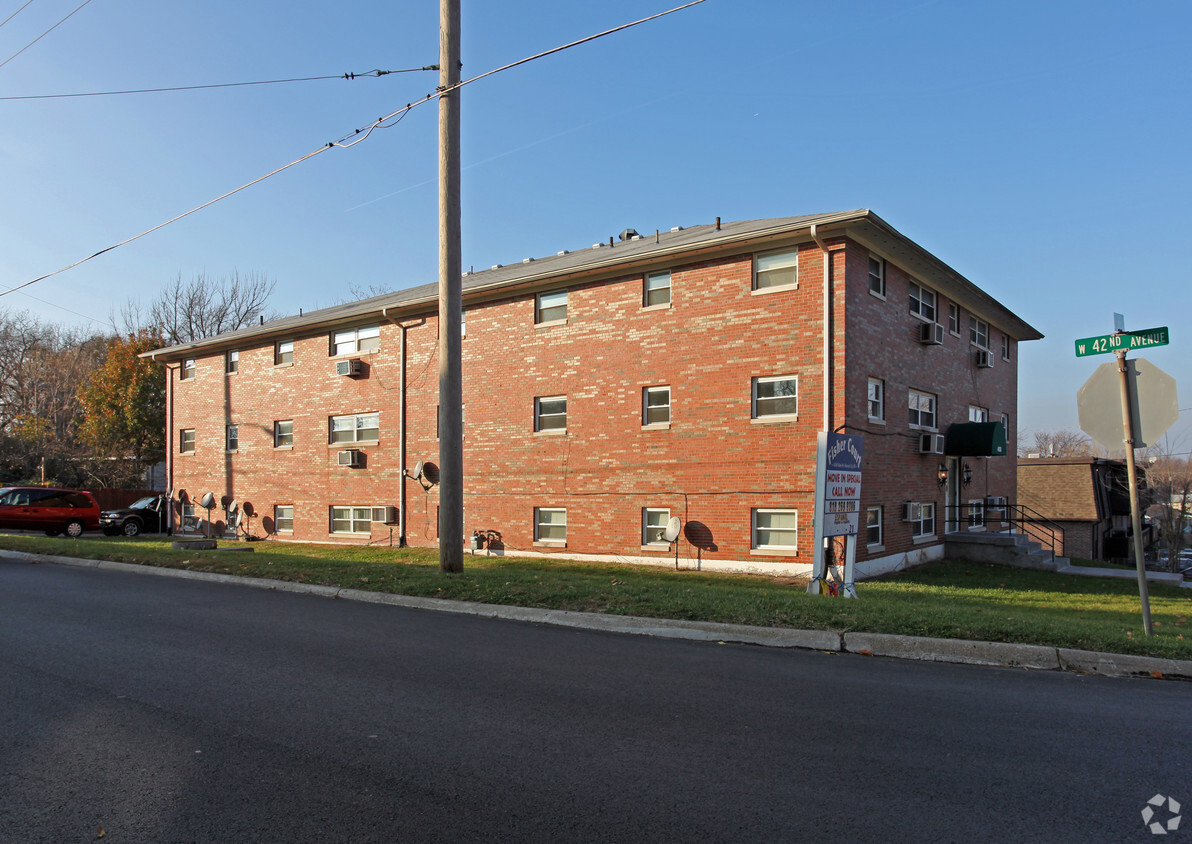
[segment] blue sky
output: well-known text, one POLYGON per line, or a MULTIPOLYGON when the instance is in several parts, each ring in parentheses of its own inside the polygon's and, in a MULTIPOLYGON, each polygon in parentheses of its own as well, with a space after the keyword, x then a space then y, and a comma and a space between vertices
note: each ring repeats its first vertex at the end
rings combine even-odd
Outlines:
MULTIPOLYGON (((1076 391, 1103 358, 1075 358, 1073 339, 1112 331, 1114 311, 1124 313, 1128 330, 1169 325, 1173 342, 1144 356, 1179 381, 1182 406, 1192 407, 1192 301, 1187 270, 1192 167, 1189 163, 1192 5, 1185 2, 781 2, 709 0, 692 9, 487 79, 465 89, 463 101, 463 262, 480 268, 589 245, 617 232, 868 207, 1005 303, 1047 336, 1020 349, 1020 430, 1077 428, 1076 391)), ((0 288, 7 289, 124 240, 316 149, 434 90, 433 73, 114 97, 0 101, 0 231, 0 288)), ((102 324, 130 295, 147 299, 175 276, 259 272, 278 280, 273 306, 285 314, 334 304, 356 288, 414 286, 436 279, 436 109, 432 103, 350 150, 334 149, 185 220, 28 289, 0 299, 0 305, 71 325, 102 324)), ((0 97, 226 83, 418 67, 437 62, 438 0, 365 0, 352 4, 210 0, 201 4, 95 0, 0 69, 0 97)), ((679 4, 633 1, 462 0, 464 77, 679 4)), ((79 0, 36 0, 0 29, 0 63, 76 8, 79 0)), ((0 0, 0 21, 18 9, 24 0, 0 0)), ((1175 430, 1192 431, 1192 410, 1175 430)))

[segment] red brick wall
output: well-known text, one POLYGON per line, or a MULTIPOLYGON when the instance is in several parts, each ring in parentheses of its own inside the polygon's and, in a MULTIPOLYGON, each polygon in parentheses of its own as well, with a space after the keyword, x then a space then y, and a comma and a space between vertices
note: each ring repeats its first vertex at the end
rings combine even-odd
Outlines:
MULTIPOLYGON (((666 507, 687 525, 702 524, 705 559, 810 563, 816 435, 823 423, 823 263, 818 246, 801 245, 799 289, 753 294, 751 254, 673 266, 670 307, 643 309, 641 274, 570 287, 567 324, 535 327, 533 294, 467 305, 467 334, 463 341, 465 529, 499 531, 508 550, 533 549, 534 506, 567 508, 567 553, 669 558, 666 550, 641 550, 641 508, 666 507), (751 554, 751 507, 791 507, 799 510, 799 557, 751 554), (762 424, 750 419, 753 376, 798 375, 799 419, 762 424), (567 434, 536 434, 533 429, 534 398, 556 395, 568 396, 567 434), (671 424, 665 429, 642 428, 642 387, 671 387, 671 424)), ((329 505, 397 505, 402 475, 398 460, 401 331, 381 320, 381 349, 361 356, 368 364, 367 378, 337 377, 326 332, 296 337, 294 366, 273 366, 273 344, 240 347, 239 372, 225 376, 223 354, 198 359, 195 379, 173 383, 174 488, 231 495, 271 516, 275 503, 295 507, 294 539, 329 541, 329 505), (373 411, 381 413, 380 443, 362 446, 368 467, 352 470, 335 464, 340 445, 329 445, 329 416, 373 411), (294 448, 273 449, 273 423, 280 418, 294 420, 294 448), (224 421, 239 425, 239 449, 231 455, 224 450, 224 421), (196 428, 196 453, 178 455, 179 430, 196 428)), ((914 548, 899 512, 902 500, 942 500, 934 478, 939 456, 920 456, 905 417, 908 386, 938 393, 940 425, 967 420, 968 404, 978 403, 1015 421, 1015 363, 1001 361, 999 331, 991 329, 996 362, 992 371, 973 367, 967 338, 946 337, 943 347, 920 347, 916 320, 908 311, 907 276, 890 266, 886 301, 867 293, 867 250, 851 241, 833 241, 834 318, 833 425, 866 435, 865 502, 886 505, 885 555, 914 548), (887 379, 887 425, 871 427, 866 419, 866 385, 870 374, 887 379)), ((437 331, 435 314, 427 312, 425 323, 408 330, 407 408, 409 467, 419 460, 437 463, 437 331)), ((408 480, 407 539, 413 546, 437 543, 437 491, 408 480)), ((973 498, 986 493, 1013 496, 1013 457, 974 461, 973 498)), ((372 540, 387 540, 389 528, 374 524, 372 540)))

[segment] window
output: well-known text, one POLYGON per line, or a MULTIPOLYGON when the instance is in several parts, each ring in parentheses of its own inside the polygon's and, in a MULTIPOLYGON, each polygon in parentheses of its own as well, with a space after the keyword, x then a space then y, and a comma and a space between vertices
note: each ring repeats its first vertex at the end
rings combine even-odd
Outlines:
POLYGON ((756 419, 783 416, 793 416, 797 414, 797 376, 772 376, 770 377, 757 377, 753 379, 753 403, 752 416, 756 419))
POLYGON ((773 288, 796 287, 798 282, 798 250, 772 253, 757 256, 755 260, 755 269, 753 289, 758 290, 773 288))
POLYGON ((195 449, 195 429, 180 429, 180 440, 179 451, 182 453, 194 453, 195 449))
POLYGON ((238 450, 238 425, 227 425, 226 430, 226 449, 229 451, 234 451, 238 450))
POLYGON ((226 374, 233 374, 238 372, 239 364, 239 354, 238 350, 231 350, 226 353, 225 368, 226 374))
POLYGON ((969 331, 970 343, 982 349, 989 349, 989 324, 971 315, 969 321, 969 331))
POLYGON ((535 523, 534 542, 565 544, 567 536, 567 511, 563 508, 534 508, 535 523))
POLYGON ((292 533, 293 529, 294 508, 293 505, 276 505, 274 512, 275 533, 285 532, 292 533))
POLYGON ((336 332, 332 336, 332 355, 342 355, 371 352, 380 348, 380 330, 378 325, 374 325, 336 332))
POLYGON ((357 506, 331 506, 331 533, 351 533, 366 534, 371 533, 371 524, 372 508, 357 506))
POLYGON ((282 420, 274 422, 274 448, 288 448, 293 446, 293 420, 282 420))
POLYGON ((918 503, 911 505, 910 521, 912 526, 912 538, 920 538, 933 536, 935 532, 935 503, 918 503))
POLYGON ((294 341, 283 341, 277 343, 275 347, 275 365, 292 365, 294 357, 294 341))
POLYGON ((379 441, 379 413, 365 413, 331 418, 331 440, 332 444, 341 443, 348 443, 371 442, 379 441))
POLYGON ((872 293, 884 297, 886 292, 885 269, 885 263, 883 259, 870 253, 868 261, 869 271, 869 288, 872 293))
POLYGON ((183 531, 193 531, 198 529, 198 519, 195 512, 195 504, 192 502, 183 502, 181 505, 181 520, 180 529, 183 531))
POLYGON ((196 364, 195 359, 185 359, 182 363, 180 371, 180 380, 189 380, 195 378, 196 374, 196 364))
POLYGON ((866 509, 866 543, 870 546, 879 546, 883 544, 883 510, 881 506, 873 506, 866 509))
POLYGON ((658 386, 643 388, 643 425, 653 425, 670 424, 670 386, 658 386))
POLYGON ((932 394, 911 389, 909 393, 908 407, 909 411, 909 424, 913 427, 936 429, 936 397, 932 394))
POLYGON ((884 380, 872 377, 868 379, 868 394, 867 398, 868 410, 868 416, 871 421, 884 421, 885 417, 884 408, 884 380))
POLYGON ((910 312, 928 321, 934 322, 936 318, 936 293, 911 281, 909 286, 910 290, 909 298, 910 306, 910 312))
POLYGON ((953 303, 949 303, 948 308, 948 329, 953 334, 959 336, 960 330, 960 325, 959 308, 957 304, 953 303))
POLYGON ((671 300, 671 275, 670 270, 646 274, 644 280, 644 307, 668 305, 671 300))
POLYGON ((752 514, 752 545, 753 549, 797 550, 797 531, 798 523, 796 510, 782 509, 753 509, 752 514))
POLYGON ((989 422, 989 412, 987 408, 976 406, 969 406, 968 411, 968 418, 970 422, 989 422))
POLYGON ((975 528, 984 527, 985 523, 985 503, 983 499, 972 499, 967 502, 967 521, 969 528, 975 528))
POLYGON ((1011 338, 1006 334, 1002 334, 1001 339, 1001 354, 1003 360, 1008 361, 1011 359, 1011 338))
POLYGON ((539 432, 556 430, 565 432, 567 425, 567 396, 555 396, 553 397, 541 397, 535 398, 535 425, 534 430, 539 432))
POLYGON ((536 298, 535 323, 540 324, 567 320, 568 292, 564 290, 555 292, 538 294, 536 298))
POLYGON ((466 320, 466 311, 461 310, 461 337, 467 337, 466 320))
POLYGON ((669 543, 665 536, 665 532, 670 518, 670 510, 663 508, 642 508, 642 520, 643 528, 642 545, 660 545, 669 547, 669 543))

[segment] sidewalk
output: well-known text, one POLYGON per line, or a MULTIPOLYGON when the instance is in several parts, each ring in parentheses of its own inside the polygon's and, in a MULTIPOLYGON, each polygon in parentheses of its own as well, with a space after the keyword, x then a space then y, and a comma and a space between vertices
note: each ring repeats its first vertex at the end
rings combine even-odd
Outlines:
MULTIPOLYGON (((713 642, 749 644, 777 648, 793 648, 917 660, 1044 670, 1059 670, 1106 676, 1192 680, 1192 661, 1076 650, 1049 646, 930 638, 894 634, 765 628, 723 623, 686 621, 531 608, 409 596, 131 564, 0 550, 0 557, 21 560, 229 584, 347 600, 609 632, 713 642)), ((1079 572, 1112 577, 1135 573, 1083 567, 1079 572)))

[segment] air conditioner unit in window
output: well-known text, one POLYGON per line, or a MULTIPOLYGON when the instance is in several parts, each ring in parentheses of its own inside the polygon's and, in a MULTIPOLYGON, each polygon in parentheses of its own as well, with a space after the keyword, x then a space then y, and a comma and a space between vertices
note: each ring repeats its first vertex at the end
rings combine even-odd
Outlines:
POLYGON ((935 323, 925 323, 920 326, 920 335, 919 340, 921 344, 928 345, 942 345, 943 341, 944 329, 942 325, 935 323))
POLYGON ((1001 510, 1006 509, 1008 502, 1007 498, 1004 496, 987 496, 985 500, 986 507, 990 509, 1001 510))
POLYGON ((904 502, 904 505, 902 521, 907 522, 919 521, 921 518, 921 504, 914 502, 904 502))
POLYGON ((943 454, 945 446, 945 439, 944 435, 938 434, 921 434, 919 438, 919 453, 924 454, 943 454))
POLYGON ((387 505, 372 508, 372 521, 391 525, 398 524, 398 508, 393 505, 387 505))
POLYGON ((339 376, 349 376, 353 377, 358 376, 363 373, 363 362, 359 359, 348 359, 346 360, 337 361, 336 366, 336 374, 339 376))
POLYGON ((979 368, 993 368, 993 356, 989 351, 983 350, 977 350, 974 355, 975 364, 979 368))
POLYGON ((353 449, 342 450, 337 453, 338 466, 359 467, 363 464, 363 454, 359 450, 353 449))

